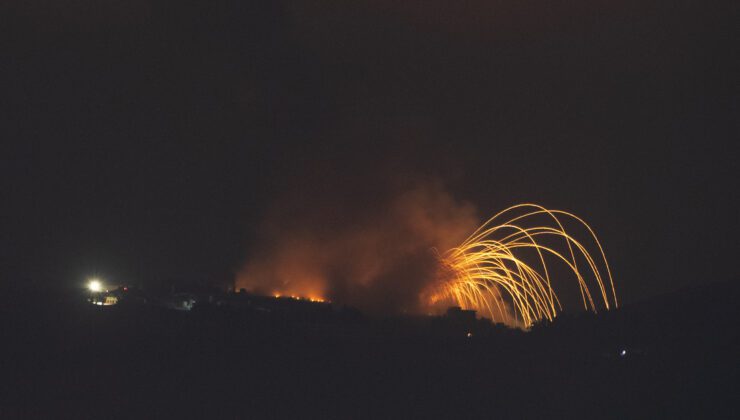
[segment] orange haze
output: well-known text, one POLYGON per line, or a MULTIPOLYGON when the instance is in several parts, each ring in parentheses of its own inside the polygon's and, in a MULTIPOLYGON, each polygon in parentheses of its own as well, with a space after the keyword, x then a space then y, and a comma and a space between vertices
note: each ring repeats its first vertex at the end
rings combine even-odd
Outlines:
POLYGON ((284 205, 267 219, 263 227, 263 240, 261 251, 250 258, 237 275, 235 287, 266 295, 297 296, 330 301, 354 306, 370 314, 385 315, 404 313, 425 313, 435 308, 430 307, 427 291, 437 278, 438 264, 435 249, 443 251, 458 244, 478 227, 479 222, 474 205, 456 200, 438 184, 427 184, 402 191, 380 202, 371 200, 358 208, 346 208, 341 204, 331 203, 326 206, 312 206, 304 210, 300 202, 284 205))

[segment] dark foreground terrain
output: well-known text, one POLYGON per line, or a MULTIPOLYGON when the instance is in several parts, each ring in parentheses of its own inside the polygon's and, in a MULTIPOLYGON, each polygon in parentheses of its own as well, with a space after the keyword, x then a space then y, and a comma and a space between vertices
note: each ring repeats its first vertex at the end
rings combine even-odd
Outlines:
POLYGON ((185 418, 472 418, 738 418, 738 348, 737 344, 738 288, 735 282, 718 284, 711 289, 688 290, 597 315, 562 316, 554 324, 538 326, 528 333, 477 323, 456 323, 444 318, 373 320, 327 306, 308 312, 262 311, 206 306, 185 313, 149 306, 93 307, 75 294, 4 294, 0 323, 2 333, 0 418, 94 418, 98 417, 185 418))

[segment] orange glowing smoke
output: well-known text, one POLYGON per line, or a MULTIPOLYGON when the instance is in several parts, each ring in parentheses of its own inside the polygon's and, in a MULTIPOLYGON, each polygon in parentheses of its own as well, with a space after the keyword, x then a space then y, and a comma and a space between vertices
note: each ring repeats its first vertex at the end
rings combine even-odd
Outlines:
POLYGON ((448 249, 461 241, 481 223, 473 205, 455 199, 438 184, 426 184, 373 198, 356 205, 331 197, 321 200, 313 195, 297 203, 290 200, 280 202, 263 223, 259 247, 237 275, 236 286, 262 295, 299 296, 330 301, 355 307, 368 314, 385 316, 406 313, 426 313, 427 307, 419 298, 420 294, 435 277, 437 263, 433 248, 448 249))
POLYGON ((261 248, 245 265, 236 280, 236 286, 255 293, 279 297, 333 302, 353 306, 368 314, 383 315, 444 312, 451 305, 475 310, 482 316, 510 325, 524 328, 541 319, 552 319, 563 309, 555 289, 565 291, 563 281, 571 276, 586 308, 595 311, 599 308, 616 307, 617 301, 611 276, 602 248, 590 227, 575 215, 530 204, 514 206, 496 215, 481 226, 474 207, 468 203, 457 201, 436 183, 406 190, 387 199, 364 203, 361 209, 341 207, 346 203, 281 205, 267 222, 261 248), (586 243, 565 231, 565 222, 586 233, 586 243), (448 250, 440 255, 436 250, 448 250))

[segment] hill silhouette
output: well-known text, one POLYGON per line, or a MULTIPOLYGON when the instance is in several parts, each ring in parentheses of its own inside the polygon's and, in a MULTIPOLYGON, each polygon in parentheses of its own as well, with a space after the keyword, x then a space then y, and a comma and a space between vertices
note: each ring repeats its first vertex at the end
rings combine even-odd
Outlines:
POLYGON ((3 346, 2 417, 13 417, 163 417, 184 416, 295 417, 349 418, 368 417, 518 417, 547 416, 559 418, 691 417, 730 418, 736 409, 732 402, 737 379, 737 356, 738 281, 730 281, 651 298, 607 313, 564 314, 549 324, 538 324, 528 333, 482 322, 446 317, 367 318, 347 307, 311 306, 289 311, 234 305, 229 307, 203 306, 187 313, 140 305, 102 308, 89 305, 77 295, 57 293, 5 295, 2 316, 3 346))

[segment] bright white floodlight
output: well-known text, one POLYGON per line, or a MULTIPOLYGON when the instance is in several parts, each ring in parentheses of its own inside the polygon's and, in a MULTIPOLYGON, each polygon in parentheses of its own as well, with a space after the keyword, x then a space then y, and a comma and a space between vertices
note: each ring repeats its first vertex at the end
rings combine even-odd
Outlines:
POLYGON ((102 289, 102 285, 100 281, 96 279, 89 280, 88 287, 91 292, 100 292, 102 289))

